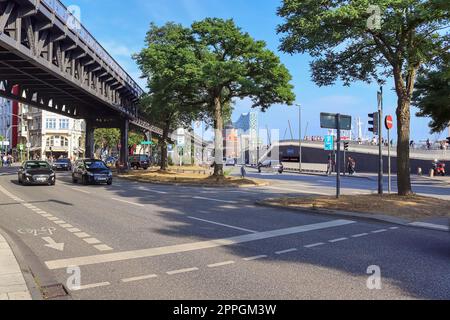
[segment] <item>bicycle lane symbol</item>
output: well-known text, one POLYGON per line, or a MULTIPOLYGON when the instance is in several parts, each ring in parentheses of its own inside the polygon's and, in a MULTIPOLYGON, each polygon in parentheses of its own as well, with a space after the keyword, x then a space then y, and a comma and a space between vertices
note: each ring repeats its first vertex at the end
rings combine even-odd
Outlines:
POLYGON ((31 235, 36 237, 39 236, 44 236, 53 235, 56 230, 56 228, 52 227, 43 227, 39 229, 34 229, 28 228, 20 229, 17 231, 21 234, 31 235))

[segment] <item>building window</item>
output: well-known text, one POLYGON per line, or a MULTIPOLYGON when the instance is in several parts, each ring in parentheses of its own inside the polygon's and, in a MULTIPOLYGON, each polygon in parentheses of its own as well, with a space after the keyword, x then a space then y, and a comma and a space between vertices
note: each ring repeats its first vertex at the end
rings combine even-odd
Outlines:
POLYGON ((48 118, 47 120, 46 118, 46 129, 56 129, 56 119, 52 118, 48 118))
POLYGON ((64 137, 57 136, 53 136, 46 139, 46 146, 49 147, 67 147, 69 146, 69 142, 68 138, 64 137))
POLYGON ((69 128, 69 119, 60 119, 59 121, 60 129, 63 130, 68 130, 69 128))

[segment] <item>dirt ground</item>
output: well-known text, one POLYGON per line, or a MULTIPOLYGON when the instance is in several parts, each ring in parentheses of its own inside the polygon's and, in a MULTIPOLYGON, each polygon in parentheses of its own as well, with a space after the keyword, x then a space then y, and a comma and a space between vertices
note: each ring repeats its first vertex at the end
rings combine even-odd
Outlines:
MULTIPOLYGON (((254 179, 242 179, 235 177, 225 177, 219 179, 210 175, 208 171, 204 173, 199 171, 193 172, 186 168, 184 168, 185 172, 180 172, 172 171, 164 172, 154 169, 145 171, 141 170, 137 171, 132 171, 127 174, 121 174, 119 177, 142 182, 155 183, 169 183, 202 185, 203 186, 221 186, 225 187, 242 186, 259 186, 266 185, 266 183, 260 180, 254 179)), ((200 168, 191 168, 196 170, 200 168)))
POLYGON ((386 195, 382 196, 376 195, 352 195, 350 196, 343 196, 339 199, 329 196, 302 197, 273 199, 266 201, 268 204, 286 207, 302 208, 315 210, 324 209, 336 211, 341 211, 374 214, 383 214, 413 220, 422 220, 431 217, 450 217, 450 201, 443 200, 415 195, 405 197, 401 197, 397 195, 386 195))

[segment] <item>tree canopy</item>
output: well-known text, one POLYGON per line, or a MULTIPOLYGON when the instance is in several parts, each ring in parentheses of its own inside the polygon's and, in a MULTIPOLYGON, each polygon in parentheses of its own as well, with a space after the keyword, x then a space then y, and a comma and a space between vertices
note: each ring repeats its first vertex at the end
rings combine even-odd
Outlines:
POLYGON ((436 69, 425 71, 419 75, 417 82, 416 89, 413 96, 414 105, 420 109, 420 111, 417 116, 431 118, 430 126, 432 133, 440 133, 450 126, 450 60, 448 56, 442 61, 436 69))
POLYGON ((397 159, 399 194, 406 195, 411 193, 409 149, 410 131, 410 106, 418 70, 422 67, 430 67, 449 50, 449 2, 445 0, 342 0, 328 1, 306 0, 284 0, 277 13, 285 20, 278 28, 278 32, 282 34, 281 50, 288 53, 308 53, 312 56, 311 68, 313 81, 320 86, 332 85, 339 79, 347 86, 355 81, 374 82, 382 83, 392 78, 398 98, 397 114, 398 138, 397 159))

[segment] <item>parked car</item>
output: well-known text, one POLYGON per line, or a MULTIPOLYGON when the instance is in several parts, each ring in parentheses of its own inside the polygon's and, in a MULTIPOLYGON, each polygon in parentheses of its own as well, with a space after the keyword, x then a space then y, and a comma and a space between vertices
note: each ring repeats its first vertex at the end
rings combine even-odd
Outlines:
POLYGON ((103 161, 94 159, 83 159, 76 162, 73 168, 72 177, 73 184, 79 181, 86 185, 90 184, 105 183, 112 186, 113 178, 112 171, 108 167, 103 161))
POLYGON ((236 166, 237 162, 236 159, 232 158, 230 158, 226 160, 225 165, 228 166, 236 166))
POLYGON ((133 156, 129 156, 129 159, 130 167, 136 170, 140 169, 141 168, 145 170, 147 170, 150 166, 150 160, 148 155, 131 155, 133 156))
POLYGON ((19 184, 26 185, 47 185, 54 186, 56 182, 56 178, 55 173, 52 169, 51 165, 45 161, 27 161, 22 164, 19 170, 18 175, 18 180, 19 184))
POLYGON ((282 163, 280 161, 276 160, 267 160, 262 163, 258 164, 258 172, 260 173, 264 172, 273 173, 277 172, 281 175, 284 171, 284 167, 282 163))
POLYGON ((64 158, 63 158, 56 160, 53 164, 53 169, 56 170, 71 171, 72 169, 72 165, 70 159, 64 158))

